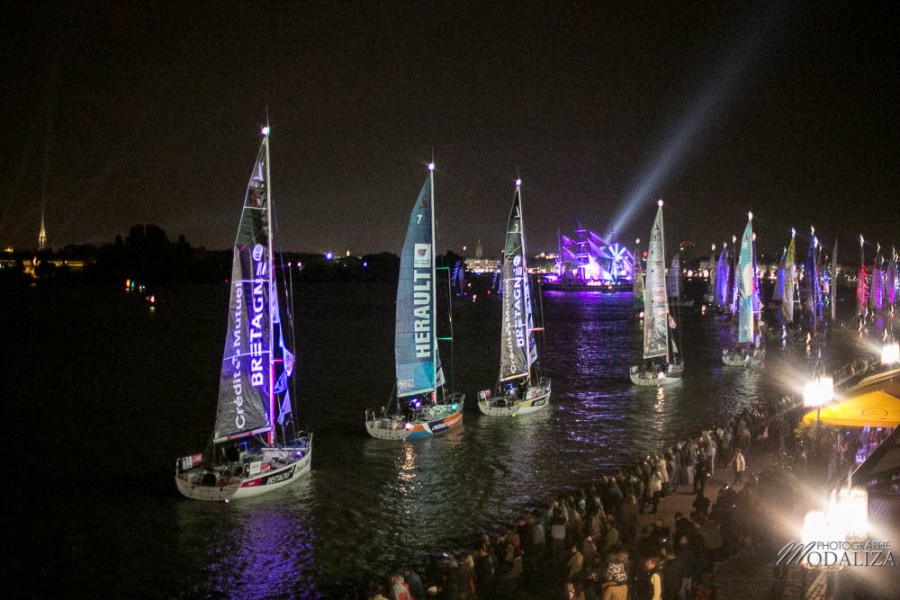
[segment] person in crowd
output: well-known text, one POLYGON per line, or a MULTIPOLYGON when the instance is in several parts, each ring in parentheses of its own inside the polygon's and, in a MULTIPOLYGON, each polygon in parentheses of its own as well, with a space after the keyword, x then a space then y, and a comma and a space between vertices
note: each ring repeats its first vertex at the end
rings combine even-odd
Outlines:
POLYGON ((709 474, 708 458, 702 447, 697 454, 697 460, 695 465, 694 492, 695 494, 699 493, 704 494, 706 480, 709 474))
POLYGON ((584 558, 578 546, 578 545, 573 544, 570 549, 570 553, 565 565, 566 571, 566 580, 570 582, 580 581, 582 571, 584 567, 584 558))
POLYGON ((746 463, 741 446, 736 446, 734 455, 731 462, 734 469, 734 485, 743 484, 743 474, 746 469, 746 463))
POLYGON ((647 486, 653 513, 657 512, 660 499, 662 493, 663 485, 662 477, 659 471, 659 469, 654 466, 651 471, 647 486))
POLYGON ((495 572, 493 558, 488 548, 483 544, 479 549, 478 556, 475 560, 474 573, 476 588, 480 595, 488 596, 491 592, 493 588, 495 572))
MULTIPOLYGON (((615 541, 620 542, 627 548, 633 548, 637 541, 637 536, 639 525, 639 512, 636 500, 633 494, 628 494, 621 507, 620 514, 618 537, 615 541)), ((614 518, 611 523, 615 523, 614 518)))
POLYGON ((412 600, 423 600, 425 597, 425 591, 423 582, 419 574, 410 566, 405 566, 402 573, 404 582, 408 585, 412 600))
POLYGON ((630 600, 662 600, 662 583, 661 576, 658 570, 660 560, 658 556, 649 556, 644 559, 643 564, 643 568, 639 569, 634 578, 630 600))
POLYGON ((603 591, 602 600, 627 600, 629 587, 628 584, 628 554, 621 545, 617 544, 610 548, 605 569, 602 587, 603 591))
POLYGON ((663 589, 663 596, 664 600, 688 600, 682 593, 682 587, 686 574, 686 567, 683 558, 676 548, 674 544, 670 544, 665 550, 664 562, 662 567, 663 589))
POLYGON ((410 589, 403 579, 402 575, 399 573, 393 573, 390 577, 390 581, 389 600, 411 600, 410 589))
POLYGON ((382 586, 379 582, 374 580, 370 580, 367 587, 367 591, 366 596, 367 600, 388 600, 383 594, 382 586))
POLYGON ((666 457, 662 454, 660 454, 654 457, 655 465, 659 472, 662 482, 662 488, 661 495, 664 496, 668 493, 670 478, 668 466, 666 457))

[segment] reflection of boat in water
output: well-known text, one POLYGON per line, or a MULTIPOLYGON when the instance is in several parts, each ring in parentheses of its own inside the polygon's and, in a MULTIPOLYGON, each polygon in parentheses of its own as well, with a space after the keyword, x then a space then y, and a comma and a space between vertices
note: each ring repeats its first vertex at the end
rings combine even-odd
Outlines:
POLYGON ((437 342, 436 305, 436 276, 434 246, 434 210, 433 165, 429 165, 430 172, 411 213, 401 257, 396 304, 395 339, 396 383, 388 403, 379 411, 367 410, 365 423, 368 433, 377 439, 396 440, 419 438, 447 431, 462 424, 464 395, 459 393, 447 393, 437 342))
POLYGON ((742 237, 737 275, 739 282, 738 330, 739 336, 737 346, 723 350, 722 359, 726 366, 750 367, 762 361, 765 355, 764 336, 758 335, 759 289, 756 269, 755 246, 752 228, 752 213, 749 213, 746 227, 742 237))
POLYGON ((479 392, 478 406, 483 414, 491 416, 513 416, 529 414, 548 407, 551 390, 551 380, 532 373, 538 359, 538 350, 534 334, 532 294, 526 260, 520 186, 521 182, 517 181, 516 190, 508 222, 502 270, 503 286, 503 303, 500 352, 500 373, 493 393, 489 390, 479 392))
POLYGON ((630 379, 635 385, 650 386, 669 385, 681 381, 684 364, 670 331, 678 326, 669 311, 665 273, 665 246, 662 207, 663 203, 660 199, 654 224, 651 231, 648 252, 645 285, 643 340, 643 364, 630 367, 630 379))
POLYGON ((295 482, 311 468, 312 435, 295 430, 289 387, 294 367, 292 305, 290 289, 274 258, 272 200, 270 188, 268 128, 264 128, 261 145, 246 193, 234 248, 226 341, 220 377, 217 416, 213 436, 205 452, 182 458, 176 464, 176 485, 182 494, 195 500, 224 501, 259 495, 295 482))

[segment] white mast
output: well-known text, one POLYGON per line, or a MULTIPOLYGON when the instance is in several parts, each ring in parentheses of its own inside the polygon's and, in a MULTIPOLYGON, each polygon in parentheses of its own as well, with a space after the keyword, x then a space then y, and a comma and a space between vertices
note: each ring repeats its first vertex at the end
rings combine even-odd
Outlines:
POLYGON ((430 203, 431 221, 431 276, 432 280, 431 284, 432 290, 432 330, 433 360, 432 360, 434 388, 433 393, 433 400, 436 404, 438 397, 438 389, 437 362, 439 355, 438 351, 437 328, 437 299, 436 301, 437 289, 436 280, 437 276, 436 267, 436 251, 434 193, 433 173, 436 165, 433 161, 428 164, 430 189, 431 199, 430 203))
MULTIPOLYGON (((520 188, 522 182, 520 178, 516 179, 516 190, 519 202, 520 213, 519 223, 520 229, 523 275, 523 284, 526 306, 530 306, 530 282, 526 259, 526 250, 524 228, 524 213, 520 188)), ((526 316, 525 323, 525 363, 527 368, 525 376, 527 381, 531 381, 531 352, 530 348, 531 334, 529 327, 529 322, 532 318, 531 313, 532 308, 526 316)))
POLYGON ((272 346, 274 338, 273 307, 273 299, 278 299, 272 294, 278 294, 274 284, 274 259, 273 255, 272 202, 270 168, 269 135, 269 128, 268 123, 262 130, 266 152, 265 156, 266 164, 265 180, 266 198, 266 209, 268 266, 268 298, 269 308, 268 312, 269 344, 268 350, 269 360, 269 405, 268 422, 270 429, 268 435, 268 441, 271 446, 275 444, 276 429, 274 425, 275 404, 274 383, 275 368, 273 358, 272 346))

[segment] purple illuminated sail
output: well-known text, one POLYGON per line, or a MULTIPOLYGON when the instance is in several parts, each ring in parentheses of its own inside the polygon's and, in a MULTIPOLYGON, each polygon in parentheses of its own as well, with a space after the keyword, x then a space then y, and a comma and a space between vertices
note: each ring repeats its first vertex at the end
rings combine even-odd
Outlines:
POLYGON ((270 299, 272 287, 269 230, 268 137, 264 136, 246 192, 237 236, 234 244, 228 324, 220 378, 217 415, 214 437, 216 443, 270 430, 269 409, 272 380, 271 361, 270 299))

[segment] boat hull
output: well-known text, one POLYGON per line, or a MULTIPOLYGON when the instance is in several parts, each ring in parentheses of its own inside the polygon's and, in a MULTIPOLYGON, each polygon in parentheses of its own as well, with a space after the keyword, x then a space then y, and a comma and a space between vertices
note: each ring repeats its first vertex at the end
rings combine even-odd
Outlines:
POLYGON ((665 370, 655 369, 646 369, 641 366, 632 366, 629 373, 632 383, 636 385, 652 387, 660 387, 675 384, 681 381, 684 367, 683 362, 676 362, 668 365, 665 370))
POLYGON ((448 403, 431 406, 426 408, 422 417, 414 420, 408 420, 393 416, 372 418, 371 414, 367 415, 366 424, 367 432, 376 439, 389 440, 408 440, 427 437, 446 432, 461 425, 463 421, 464 394, 453 394, 449 399, 448 403))
POLYGON ((745 349, 728 349, 723 351, 722 359, 725 366, 740 367, 750 367, 762 362, 765 356, 765 349, 761 348, 757 348, 751 352, 745 349))
POLYGON ((549 379, 541 381, 541 385, 529 386, 524 395, 516 397, 511 401, 505 397, 493 398, 479 398, 478 406, 482 414, 489 416, 522 416, 540 411, 549 406, 549 399, 551 392, 551 383, 549 379))
POLYGON ((295 445, 266 448, 254 453, 259 460, 251 461, 242 466, 237 464, 230 467, 211 469, 200 466, 182 470, 180 463, 176 468, 176 485, 180 493, 190 499, 215 502, 227 502, 257 496, 286 487, 298 481, 311 470, 312 450, 312 437, 311 434, 303 446, 295 445))

